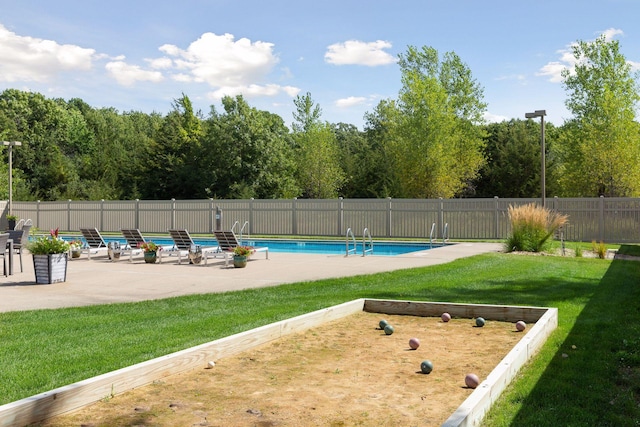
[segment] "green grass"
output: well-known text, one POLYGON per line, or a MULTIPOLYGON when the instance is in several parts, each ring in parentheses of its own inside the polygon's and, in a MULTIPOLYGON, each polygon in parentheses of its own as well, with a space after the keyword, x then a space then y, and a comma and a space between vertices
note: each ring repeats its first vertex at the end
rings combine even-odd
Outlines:
POLYGON ((5 403, 218 338, 307 312, 362 297, 394 299, 559 307, 559 324, 539 353, 514 380, 488 415, 485 426, 637 426, 640 421, 640 263, 633 261, 614 261, 567 257, 543 257, 500 254, 487 254, 436 266, 365 276, 302 283, 219 294, 195 295, 156 301, 52 310, 6 313, 0 316, 0 403, 5 403))

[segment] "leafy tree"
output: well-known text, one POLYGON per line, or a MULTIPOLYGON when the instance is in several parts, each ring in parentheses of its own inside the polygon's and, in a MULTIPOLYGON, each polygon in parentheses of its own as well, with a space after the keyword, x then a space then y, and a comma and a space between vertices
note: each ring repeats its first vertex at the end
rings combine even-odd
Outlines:
POLYGON ((329 123, 320 122, 321 108, 313 102, 309 93, 303 96, 298 95, 294 101, 296 109, 294 113, 293 136, 296 144, 297 176, 297 181, 304 197, 313 198, 336 198, 339 194, 339 190, 344 181, 344 174, 340 167, 339 157, 340 153, 335 133, 329 123))
POLYGON ((477 125, 482 123, 482 113, 487 106, 482 102, 483 90, 472 78, 469 68, 452 52, 445 54, 441 62, 437 51, 429 47, 417 48, 409 47, 407 53, 400 56, 399 64, 402 72, 402 87, 397 102, 384 102, 378 109, 383 121, 389 128, 385 143, 385 150, 394 167, 396 184, 396 197, 427 198, 442 197, 446 198, 460 194, 476 175, 484 160, 482 156, 483 140, 482 129, 477 125))
POLYGON ((331 125, 339 148, 339 164, 345 175, 345 180, 341 190, 341 195, 346 198, 369 198, 384 197, 388 194, 384 188, 385 180, 386 163, 381 145, 373 138, 369 138, 373 133, 368 134, 360 131, 354 125, 343 123, 331 125))
POLYGON ((194 111, 190 99, 184 94, 180 99, 174 101, 172 111, 167 114, 150 147, 149 159, 143 172, 144 180, 143 194, 153 199, 168 199, 172 198, 181 199, 204 198, 205 192, 200 175, 202 154, 201 139, 203 135, 202 122, 194 111))
POLYGON ((18 175, 24 173, 27 188, 20 192, 21 196, 31 199, 54 200, 74 197, 73 189, 79 178, 75 166, 70 158, 65 155, 64 149, 69 148, 79 141, 73 136, 83 132, 79 129, 84 126, 79 117, 68 111, 64 102, 47 99, 41 94, 9 89, 0 94, 0 111, 3 111, 4 119, 12 121, 10 138, 23 142, 22 146, 14 151, 14 167, 18 175))
POLYGON ((631 66, 620 52, 619 43, 614 40, 608 41, 602 36, 592 42, 579 41, 573 47, 573 53, 577 61, 574 73, 567 69, 563 70, 564 85, 568 95, 566 106, 573 114, 573 118, 564 125, 556 153, 562 165, 561 182, 564 194, 568 196, 640 196, 640 130, 636 121, 636 108, 640 97, 637 81, 638 73, 632 73, 631 66))
POLYGON ((205 153, 211 153, 203 172, 209 171, 205 179, 207 186, 206 191, 210 197, 237 198, 290 198, 298 195, 299 191, 294 178, 295 165, 293 161, 293 150, 289 132, 282 119, 277 115, 250 107, 241 95, 236 97, 224 97, 222 101, 226 113, 218 114, 213 107, 210 117, 206 120, 205 153))
MULTIPOLYGON (((519 198, 540 197, 541 187, 540 179, 541 171, 540 124, 532 120, 512 120, 499 123, 492 123, 486 126, 487 135, 484 155, 487 161, 479 173, 479 177, 475 182, 475 189, 468 195, 478 197, 506 197, 519 198)), ((557 187, 555 178, 553 156, 547 155, 545 160, 546 164, 545 178, 546 194, 557 195, 557 187)), ((547 153, 555 140, 556 130, 552 124, 545 124, 545 144, 547 153)))

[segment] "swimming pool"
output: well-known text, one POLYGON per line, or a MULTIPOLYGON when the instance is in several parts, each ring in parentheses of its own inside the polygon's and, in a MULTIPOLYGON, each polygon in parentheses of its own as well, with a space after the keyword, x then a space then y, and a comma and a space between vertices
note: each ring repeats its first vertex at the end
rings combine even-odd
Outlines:
MULTIPOLYGON (((243 239, 242 244, 250 246, 267 246, 270 252, 320 254, 335 255, 340 254, 344 255, 346 251, 346 246, 345 241, 329 240, 297 240, 263 239, 243 239)), ((388 256, 395 256, 418 251, 422 251, 437 247, 442 245, 416 242, 388 242, 374 241, 373 250, 373 255, 388 256)), ((203 247, 217 246, 216 240, 212 238, 204 238, 194 237, 194 242, 203 247)), ((169 238, 152 236, 144 236, 162 246, 167 245, 172 245, 173 241, 169 238)), ((111 241, 117 241, 122 245, 126 244, 125 238, 111 237, 105 236, 104 238, 107 243, 111 241)), ((355 255, 362 255, 363 250, 361 239, 356 245, 355 255)), ((354 249, 353 242, 350 242, 349 248, 354 249)))

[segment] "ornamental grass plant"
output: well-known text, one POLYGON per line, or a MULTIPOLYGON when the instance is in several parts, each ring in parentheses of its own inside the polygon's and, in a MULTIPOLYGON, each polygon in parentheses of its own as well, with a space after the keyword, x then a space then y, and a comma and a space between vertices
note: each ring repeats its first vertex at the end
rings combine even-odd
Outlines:
POLYGON ((517 251, 536 252, 541 252, 547 249, 550 245, 550 239, 557 230, 567 222, 568 216, 551 211, 534 203, 524 205, 515 207, 510 205, 508 211, 511 227, 511 233, 508 237, 505 246, 507 252, 517 251))

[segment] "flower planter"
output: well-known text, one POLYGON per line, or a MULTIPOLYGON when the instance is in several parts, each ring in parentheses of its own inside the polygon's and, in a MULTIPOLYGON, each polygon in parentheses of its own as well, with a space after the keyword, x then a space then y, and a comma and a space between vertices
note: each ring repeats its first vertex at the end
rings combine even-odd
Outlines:
POLYGON ((157 253, 154 251, 145 251, 144 254, 144 259, 145 263, 156 263, 157 257, 157 253))
POLYGON ((75 250, 71 250, 71 257, 74 258, 79 258, 81 255, 82 251, 79 249, 73 249, 75 250))
POLYGON ((247 256, 239 255, 234 255, 233 259, 233 263, 235 268, 242 268, 246 267, 248 259, 248 257, 247 256))
POLYGON ((33 255, 34 267, 37 284, 50 284, 64 282, 66 281, 67 265, 68 257, 66 253, 61 253, 59 254, 37 255, 33 255))

